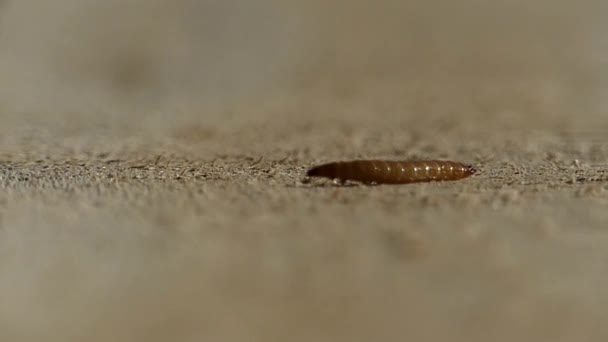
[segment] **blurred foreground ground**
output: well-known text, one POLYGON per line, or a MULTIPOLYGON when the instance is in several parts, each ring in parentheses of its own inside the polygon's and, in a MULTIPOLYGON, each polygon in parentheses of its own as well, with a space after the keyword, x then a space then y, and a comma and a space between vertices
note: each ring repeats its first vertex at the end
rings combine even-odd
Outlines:
POLYGON ((320 1, 117 1, 5 1, 0 8, 0 239, 0 341, 390 341, 394 340, 463 341, 600 341, 608 338, 608 289, 608 149, 605 92, 608 81, 608 47, 603 40, 602 3, 534 2, 514 1, 491 4, 470 0, 459 2, 336 1, 329 5, 320 1), (481 173, 461 182, 367 187, 337 187, 325 182, 302 183, 306 168, 318 162, 355 158, 440 158, 473 163, 481 173))

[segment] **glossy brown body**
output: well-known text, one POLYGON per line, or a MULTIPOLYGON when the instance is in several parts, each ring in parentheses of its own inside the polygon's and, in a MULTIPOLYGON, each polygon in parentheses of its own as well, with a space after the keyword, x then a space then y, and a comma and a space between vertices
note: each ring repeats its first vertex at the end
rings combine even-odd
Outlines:
POLYGON ((316 177, 324 177, 332 179, 336 179, 343 182, 348 180, 366 183, 387 184, 402 184, 418 182, 443 181, 450 181, 462 179, 470 176, 477 171, 470 165, 449 161, 434 160, 418 161, 395 161, 373 160, 354 160, 356 161, 336 162, 328 163, 314 167, 307 172, 307 176, 316 177))

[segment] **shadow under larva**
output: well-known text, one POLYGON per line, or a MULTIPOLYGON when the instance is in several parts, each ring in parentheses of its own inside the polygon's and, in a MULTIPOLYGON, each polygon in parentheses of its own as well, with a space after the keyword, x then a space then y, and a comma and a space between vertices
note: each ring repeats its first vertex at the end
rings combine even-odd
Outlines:
POLYGON ((420 160, 400 161, 378 160, 355 160, 353 161, 344 161, 327 163, 313 167, 307 171, 307 177, 322 177, 340 181, 341 182, 351 181, 360 182, 366 184, 402 184, 422 182, 441 181, 453 181, 466 178, 476 173, 476 169, 472 165, 452 161, 434 160, 420 160))

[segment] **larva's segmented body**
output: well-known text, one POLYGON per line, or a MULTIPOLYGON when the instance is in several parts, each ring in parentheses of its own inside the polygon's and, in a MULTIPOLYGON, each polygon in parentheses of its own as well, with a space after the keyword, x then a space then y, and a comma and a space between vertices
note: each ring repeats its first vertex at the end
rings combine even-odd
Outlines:
POLYGON ((443 181, 450 181, 462 179, 473 175, 476 171, 473 166, 451 161, 431 160, 407 161, 363 160, 354 160, 356 161, 336 162, 328 163, 314 167, 307 172, 307 176, 314 177, 323 177, 332 179, 336 179, 343 182, 348 180, 365 183, 388 184, 402 184, 418 182, 443 181))

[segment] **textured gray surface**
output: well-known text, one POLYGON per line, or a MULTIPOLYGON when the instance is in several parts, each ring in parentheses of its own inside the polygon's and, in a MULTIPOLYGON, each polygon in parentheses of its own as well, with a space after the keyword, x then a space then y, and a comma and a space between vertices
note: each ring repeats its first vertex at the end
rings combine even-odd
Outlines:
POLYGON ((514 3, 493 7, 466 0, 456 8, 448 2, 401 5, 391 1, 308 2, 206 2, 145 0, 89 2, 40 0, 27 2, 7 1, 2 10, 0 110, 0 340, 5 341, 286 341, 452 340, 457 341, 605 341, 608 264, 608 146, 605 108, 600 95, 605 91, 607 53, 601 45, 601 4, 583 3, 574 8, 561 2, 514 3), (472 163, 481 172, 463 181, 395 186, 336 186, 324 181, 302 182, 306 169, 315 163, 352 158, 440 158, 472 163))

